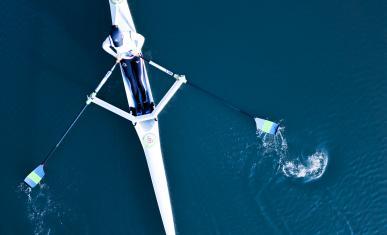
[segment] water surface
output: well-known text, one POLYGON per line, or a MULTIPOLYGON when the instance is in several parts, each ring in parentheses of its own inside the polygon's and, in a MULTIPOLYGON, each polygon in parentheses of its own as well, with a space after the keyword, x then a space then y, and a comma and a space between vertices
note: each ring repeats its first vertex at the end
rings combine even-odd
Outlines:
MULTIPOLYGON (((184 87, 160 116, 161 139, 178 234, 387 234, 386 109, 386 4, 382 1, 300 2, 243 0, 238 2, 210 1, 130 1, 137 28, 146 38, 144 54, 187 76, 191 80, 256 115, 281 122, 283 137, 275 140, 256 134, 253 121, 232 111, 191 88, 184 87), (307 166, 307 159, 320 150, 330 159, 323 175, 316 180, 286 175, 282 168, 287 161, 307 166)), ((83 104, 86 96, 115 61, 101 50, 101 44, 109 31, 110 17, 107 1, 22 1, 1 3, 1 67, 2 75, 1 110, 2 187, 0 225, 0 234, 163 234, 163 229, 142 149, 131 124, 95 106, 89 108, 48 166, 48 173, 43 185, 30 193, 21 183, 27 172, 38 164, 83 104)), ((100 96, 124 108, 125 100, 119 73, 115 74, 100 96)), ((160 99, 172 81, 157 71, 150 69, 151 84, 156 98, 160 99)))

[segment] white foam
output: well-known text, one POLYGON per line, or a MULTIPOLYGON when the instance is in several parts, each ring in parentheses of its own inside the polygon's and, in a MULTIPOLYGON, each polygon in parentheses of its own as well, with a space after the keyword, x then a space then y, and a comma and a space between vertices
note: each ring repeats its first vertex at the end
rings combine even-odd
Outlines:
POLYGON ((282 170, 284 174, 288 177, 295 178, 301 178, 306 181, 310 181, 318 179, 323 175, 326 169, 328 162, 328 154, 323 151, 316 151, 315 153, 309 156, 305 160, 299 159, 292 161, 285 161, 282 166, 282 170))
POLYGON ((63 214, 59 207, 59 204, 55 202, 52 198, 48 185, 44 184, 40 184, 33 190, 22 182, 18 187, 18 191, 25 197, 26 201, 25 203, 27 216, 34 229, 33 233, 34 235, 47 234, 51 234, 51 229, 49 226, 49 220, 53 218, 58 221, 63 214))
POLYGON ((261 153, 267 156, 272 155, 276 155, 278 158, 278 170, 283 172, 284 175, 290 178, 295 178, 302 179, 307 182, 315 180, 320 178, 324 173, 326 169, 328 162, 328 155, 326 151, 317 151, 313 154, 305 158, 298 158, 295 160, 289 160, 288 151, 288 145, 287 141, 285 137, 285 128, 281 126, 278 130, 276 135, 267 134, 261 131, 257 131, 257 135, 259 143, 261 153))
POLYGON ((288 145, 286 139, 282 136, 284 136, 285 129, 284 127, 280 127, 275 135, 265 133, 265 132, 258 130, 257 132, 257 136, 260 142, 260 146, 263 151, 263 155, 268 155, 273 153, 279 156, 281 161, 282 158, 286 156, 288 149, 288 145))

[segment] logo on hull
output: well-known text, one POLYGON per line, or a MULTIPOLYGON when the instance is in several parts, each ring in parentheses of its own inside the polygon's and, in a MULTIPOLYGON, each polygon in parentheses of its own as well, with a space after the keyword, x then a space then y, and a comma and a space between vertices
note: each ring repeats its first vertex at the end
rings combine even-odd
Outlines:
POLYGON ((114 5, 116 5, 122 3, 123 0, 110 0, 110 2, 114 5))
POLYGON ((142 139, 143 144, 145 148, 150 148, 154 146, 156 144, 157 138, 153 133, 147 133, 147 135, 146 133, 142 139))

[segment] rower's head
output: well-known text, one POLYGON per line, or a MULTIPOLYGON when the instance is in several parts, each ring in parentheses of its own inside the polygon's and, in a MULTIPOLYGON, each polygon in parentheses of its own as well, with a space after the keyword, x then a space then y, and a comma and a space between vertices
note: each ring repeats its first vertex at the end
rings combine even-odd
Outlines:
POLYGON ((123 45, 123 37, 122 33, 118 27, 117 25, 113 25, 110 33, 111 38, 115 47, 119 47, 123 45))

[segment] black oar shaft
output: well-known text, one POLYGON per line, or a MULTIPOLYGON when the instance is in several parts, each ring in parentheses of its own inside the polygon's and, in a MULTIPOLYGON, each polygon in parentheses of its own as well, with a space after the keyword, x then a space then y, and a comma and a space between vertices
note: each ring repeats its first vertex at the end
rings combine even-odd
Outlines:
POLYGON ((194 88, 211 97, 217 100, 226 106, 249 117, 254 119, 254 116, 246 111, 238 107, 237 107, 225 99, 203 88, 189 81, 187 81, 187 84, 194 88))
POLYGON ((61 144, 71 130, 82 115, 86 109, 89 104, 85 104, 85 105, 82 109, 78 114, 71 124, 66 130, 56 145, 54 146, 53 147, 47 155, 43 162, 41 163, 45 166, 49 159, 50 159, 61 144))
POLYGON ((111 75, 115 68, 119 62, 120 61, 116 61, 116 62, 112 67, 106 74, 98 85, 94 91, 96 93, 98 93, 102 87, 107 81, 111 75))
MULTIPOLYGON (((226 106, 249 117, 254 119, 254 115, 253 115, 246 111, 242 109, 237 107, 225 99, 201 87, 190 81, 187 81, 187 84, 194 88, 211 97, 217 100, 226 106)), ((145 58, 141 55, 140 57, 150 64, 151 65, 156 68, 172 77, 176 78, 177 74, 171 71, 151 60, 145 58)))
MULTIPOLYGON (((46 157, 42 163, 44 165, 46 165, 48 161, 54 154, 71 130, 75 125, 86 109, 91 102, 90 101, 90 97, 89 97, 85 105, 78 114, 67 129, 66 130, 60 139, 55 146, 53 146, 46 156, 46 157)), ((107 81, 110 76, 119 62, 118 60, 106 74, 98 85, 94 91, 91 96, 96 96, 99 91, 107 81)))

